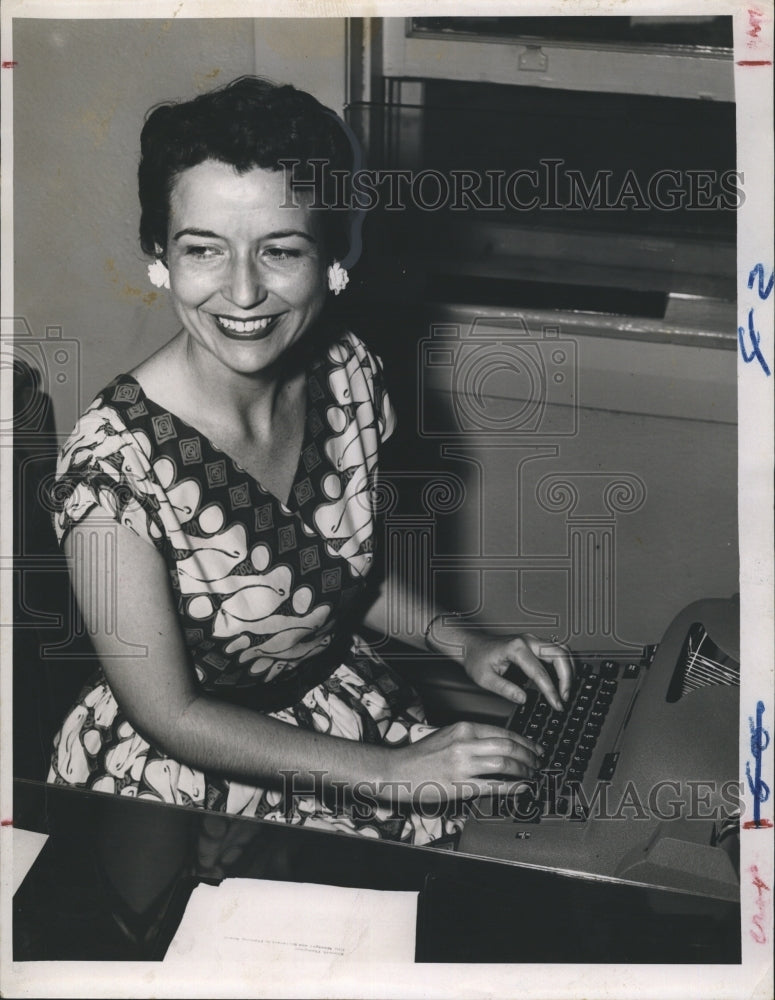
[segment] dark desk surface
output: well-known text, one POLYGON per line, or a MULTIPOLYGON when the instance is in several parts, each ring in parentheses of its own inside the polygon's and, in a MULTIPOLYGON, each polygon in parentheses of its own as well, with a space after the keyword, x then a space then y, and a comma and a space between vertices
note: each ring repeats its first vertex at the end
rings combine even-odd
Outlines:
POLYGON ((740 962, 739 907, 636 886, 592 881, 463 856, 450 850, 415 847, 103 795, 16 780, 14 787, 14 824, 19 827, 48 834, 50 838, 14 898, 14 960, 161 960, 182 916, 191 891, 199 881, 217 882, 229 875, 383 889, 421 891, 418 919, 418 961, 682 963, 686 962, 740 962))

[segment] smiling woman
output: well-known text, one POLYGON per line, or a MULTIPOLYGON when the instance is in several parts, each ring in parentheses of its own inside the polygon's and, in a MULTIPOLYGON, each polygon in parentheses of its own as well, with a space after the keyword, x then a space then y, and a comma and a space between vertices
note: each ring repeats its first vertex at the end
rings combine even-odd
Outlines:
POLYGON ((321 312, 326 292, 325 239, 318 221, 307 206, 284 206, 289 197, 284 172, 256 168, 240 175, 228 164, 208 160, 186 171, 175 183, 171 193, 167 257, 174 308, 188 336, 189 370, 199 381, 209 368, 213 378, 229 380, 232 371, 245 375, 273 377, 275 364, 302 335, 321 312))
MULTIPOLYGON (((396 421, 377 359, 357 336, 325 319, 325 297, 346 285, 348 215, 331 209, 311 164, 323 160, 341 172, 352 168, 354 154, 341 122, 309 94, 246 77, 191 102, 155 108, 144 126, 140 169, 141 237, 155 280, 167 284, 180 333, 131 372, 120 375, 98 395, 63 448, 58 467, 56 529, 70 561, 74 588, 102 664, 56 735, 49 781, 101 791, 423 844, 458 830, 460 801, 494 786, 505 791, 534 773, 539 751, 530 741, 494 726, 463 724, 436 730, 427 725, 418 697, 354 632, 359 620, 384 628, 385 607, 374 572, 374 490, 380 448, 396 421), (291 179, 282 166, 289 159, 296 165, 291 179)), ((566 650, 527 636, 468 635, 449 625, 441 638, 461 645, 464 669, 482 686, 520 702, 524 693, 502 675, 517 662, 559 709, 561 700, 537 654, 553 659, 564 698, 572 674, 566 650)))

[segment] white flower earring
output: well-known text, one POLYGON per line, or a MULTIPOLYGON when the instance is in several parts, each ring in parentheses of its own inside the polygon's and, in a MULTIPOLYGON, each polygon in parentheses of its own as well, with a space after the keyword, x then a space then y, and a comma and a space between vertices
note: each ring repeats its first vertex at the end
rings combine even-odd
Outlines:
POLYGON ((157 258, 147 266, 148 277, 151 283, 156 287, 170 289, 169 272, 167 267, 162 259, 163 250, 157 243, 154 248, 157 258))
POLYGON ((338 261, 334 261, 334 263, 327 268, 328 288, 337 295, 344 290, 349 281, 349 276, 347 271, 338 261))

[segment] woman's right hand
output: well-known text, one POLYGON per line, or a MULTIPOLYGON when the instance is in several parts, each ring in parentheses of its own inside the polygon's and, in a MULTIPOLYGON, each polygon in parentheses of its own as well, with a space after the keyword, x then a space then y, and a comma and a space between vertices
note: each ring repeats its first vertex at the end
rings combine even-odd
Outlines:
POLYGON ((448 803, 456 803, 483 795, 506 794, 517 791, 533 778, 541 765, 541 752, 531 740, 491 724, 459 722, 435 731, 415 743, 390 751, 390 778, 395 788, 398 804, 438 805, 442 794, 448 803))

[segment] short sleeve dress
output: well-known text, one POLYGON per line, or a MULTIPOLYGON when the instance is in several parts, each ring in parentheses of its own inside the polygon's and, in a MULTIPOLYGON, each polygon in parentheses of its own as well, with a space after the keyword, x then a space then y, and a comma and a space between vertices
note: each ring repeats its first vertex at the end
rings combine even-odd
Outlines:
MULTIPOLYGON (((311 359, 307 367, 307 409, 303 445, 286 506, 197 430, 149 398, 132 375, 120 375, 100 393, 82 417, 61 452, 57 470, 55 526, 59 540, 95 506, 154 546, 166 561, 179 621, 197 683, 210 696, 246 705, 292 725, 358 741, 400 746, 431 733, 415 692, 354 633, 350 619, 374 561, 376 478, 379 448, 394 430, 395 414, 383 385, 381 362, 349 331, 311 359)), ((175 804, 421 844, 455 832, 460 822, 451 816, 424 816, 379 805, 330 809, 317 799, 252 786, 175 761, 138 734, 123 714, 100 669, 81 693, 55 738, 48 782, 175 804)))

